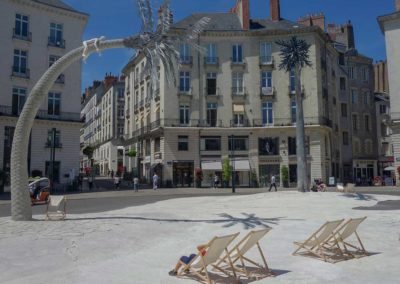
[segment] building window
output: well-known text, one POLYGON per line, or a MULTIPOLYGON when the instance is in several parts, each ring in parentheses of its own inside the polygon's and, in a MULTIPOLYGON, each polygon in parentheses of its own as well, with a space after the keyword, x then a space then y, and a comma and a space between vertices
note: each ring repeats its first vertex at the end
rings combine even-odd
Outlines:
POLYGON ((233 118, 233 126, 244 126, 244 113, 234 113, 233 118))
POLYGON ((247 151, 248 149, 248 137, 237 137, 237 136, 232 139, 229 136, 228 143, 228 147, 229 151, 247 151))
POLYGON ((241 63, 243 62, 243 58, 242 45, 238 44, 234 44, 232 50, 232 61, 235 63, 241 63))
POLYGON ((220 137, 201 137, 200 143, 200 147, 201 151, 220 151, 221 149, 220 137))
POLYGON ((342 139, 343 137, 343 145, 348 146, 349 144, 349 133, 345 131, 343 133, 342 139))
POLYGON ((187 151, 189 150, 188 143, 189 141, 188 136, 178 136, 178 151, 187 151))
POLYGON ((53 116, 59 116, 60 114, 60 113, 61 93, 57 93, 52 92, 48 93, 48 115, 53 116))
POLYGON ((353 89, 351 91, 351 96, 352 104, 357 104, 358 102, 358 97, 357 90, 353 89))
POLYGON ((372 141, 368 140, 366 140, 365 143, 365 153, 370 155, 371 154, 373 153, 372 141))
POLYGON ((189 45, 187 44, 180 44, 180 62, 186 64, 191 63, 190 50, 189 45))
POLYGON ((353 114, 352 117, 352 122, 353 130, 356 131, 358 130, 358 116, 355 114, 353 114))
POLYGON ((355 79, 355 67, 353 66, 348 66, 348 75, 350 79, 355 79))
POLYGON ((182 92, 189 92, 190 90, 190 72, 185 71, 181 71, 180 74, 180 83, 179 90, 182 92))
POLYGON ((15 25, 14 32, 14 36, 25 39, 28 39, 29 31, 29 20, 28 16, 20 14, 16 14, 15 19, 15 25))
POLYGON ((346 103, 342 103, 341 106, 341 116, 343 117, 347 117, 347 105, 346 103))
POLYGON ((379 106, 380 108, 380 114, 386 114, 387 112, 387 106, 385 105, 381 105, 379 106))
POLYGON ((342 77, 340 77, 340 90, 345 91, 346 89, 346 78, 342 77))
POLYGON ((261 75, 261 84, 262 88, 272 88, 272 72, 262 72, 261 75))
POLYGON ((292 183, 296 183, 297 181, 297 165, 289 165, 289 182, 292 183))
POLYGON ((63 34, 63 26, 62 24, 50 23, 50 31, 49 44, 51 45, 60 47, 64 47, 63 34))
POLYGON ((296 137, 288 137, 288 149, 289 155, 295 155, 297 154, 296 145, 296 137))
POLYGON ((20 74, 27 74, 27 67, 28 55, 27 51, 26 51, 15 49, 14 51, 14 55, 13 72, 20 74))
POLYGON ((233 72, 232 75, 232 82, 233 94, 244 94, 244 74, 241 72, 233 72))
POLYGON ((360 142, 358 140, 354 139, 353 144, 353 153, 356 155, 360 154, 360 142))
POLYGON ((369 80, 369 71, 368 67, 364 67, 363 69, 362 67, 362 77, 364 82, 368 82, 369 80))
POLYGON ((271 102, 263 102, 262 105, 262 118, 263 126, 268 125, 272 125, 273 123, 273 103, 271 102))
MULTIPOLYGON (((56 130, 55 132, 54 141, 54 147, 56 148, 60 148, 62 146, 61 143, 61 134, 60 130, 56 130)), ((48 130, 48 134, 47 138, 46 147, 53 147, 52 142, 53 138, 52 140, 53 131, 52 130, 48 130)))
POLYGON ((217 103, 207 103, 207 126, 212 127, 216 127, 217 125, 217 103))
POLYGON ((367 115, 366 114, 364 118, 365 125, 365 129, 368 133, 370 130, 370 117, 367 115))
POLYGON ((279 138, 277 137, 275 138, 259 138, 259 155, 265 156, 278 155, 279 155, 279 138))
POLYGON ((263 64, 268 64, 272 63, 272 44, 267 42, 264 42, 260 43, 260 62, 263 64))
POLYGON ((216 64, 217 62, 217 45, 214 43, 209 43, 207 46, 207 52, 206 63, 211 64, 216 64))
POLYGON ((161 150, 161 142, 160 138, 155 138, 154 143, 154 153, 159 153, 161 150))
POLYGON ((297 107, 296 100, 297 99, 293 98, 291 100, 291 119, 292 123, 296 123, 297 119, 296 117, 297 115, 297 107))
POLYGON ((217 93, 217 74, 215 73, 207 73, 207 95, 216 95, 217 93))
POLYGON ((369 91, 365 91, 364 96, 364 104, 366 105, 370 105, 371 100, 370 99, 370 95, 369 91))
POLYGON ((13 88, 12 101, 12 114, 15 115, 19 115, 23 108, 26 98, 26 89, 22 88, 13 88))
POLYGON ((295 72, 296 71, 292 70, 290 72, 290 82, 289 80, 290 88, 290 92, 293 93, 295 92, 296 88, 296 83, 295 72))
POLYGON ((190 109, 189 106, 185 105, 181 105, 180 108, 180 124, 183 125, 189 125, 190 113, 189 114, 190 109))

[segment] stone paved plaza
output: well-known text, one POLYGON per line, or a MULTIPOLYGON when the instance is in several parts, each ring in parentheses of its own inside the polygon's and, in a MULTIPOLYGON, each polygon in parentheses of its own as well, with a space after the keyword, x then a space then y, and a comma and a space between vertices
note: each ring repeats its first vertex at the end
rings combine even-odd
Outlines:
MULTIPOLYGON (((193 279, 178 279, 167 274, 181 255, 193 252, 197 244, 206 242, 214 236, 241 232, 240 238, 250 230, 268 226, 273 229, 260 241, 270 267, 278 276, 266 278, 253 283, 398 283, 400 259, 400 216, 397 210, 356 210, 351 208, 374 206, 378 201, 400 200, 398 196, 325 193, 274 192, 243 196, 216 196, 173 199, 150 204, 101 213, 81 215, 68 214, 68 220, 59 222, 43 222, 43 216, 34 216, 39 221, 14 223, 5 217, 0 219, 0 273, 3 283, 40 283, 44 282, 59 283, 195 283, 193 279), (295 248, 292 242, 305 239, 327 220, 368 216, 359 228, 359 234, 371 256, 331 264, 314 259, 291 255, 295 248)), ((232 279, 225 279, 213 274, 218 283, 231 283, 232 279)), ((253 250, 250 255, 257 257, 257 251, 253 250)), ((245 278, 241 283, 250 283, 245 278)))

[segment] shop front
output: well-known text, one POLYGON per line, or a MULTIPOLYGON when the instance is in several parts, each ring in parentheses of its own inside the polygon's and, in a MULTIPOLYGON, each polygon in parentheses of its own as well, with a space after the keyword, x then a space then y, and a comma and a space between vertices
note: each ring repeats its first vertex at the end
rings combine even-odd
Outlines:
POLYGON ((202 186, 205 187, 212 187, 213 185, 215 175, 219 176, 219 181, 220 181, 219 185, 221 185, 222 181, 222 164, 221 160, 215 160, 213 161, 203 161, 201 162, 201 166, 203 173, 203 177, 202 186))
POLYGON ((194 163, 194 161, 173 161, 173 185, 176 187, 192 187, 193 185, 194 163))
POLYGON ((354 160, 353 163, 353 173, 354 181, 357 185, 364 186, 368 186, 373 185, 375 175, 376 177, 377 175, 377 161, 373 160, 354 160))
POLYGON ((239 187, 250 187, 250 173, 251 171, 250 164, 248 159, 238 160, 240 159, 235 159, 233 165, 233 169, 235 173, 235 185, 239 187))

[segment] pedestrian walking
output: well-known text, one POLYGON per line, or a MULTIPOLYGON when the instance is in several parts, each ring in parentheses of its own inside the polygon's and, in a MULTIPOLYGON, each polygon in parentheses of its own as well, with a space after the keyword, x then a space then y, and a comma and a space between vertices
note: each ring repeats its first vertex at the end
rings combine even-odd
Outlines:
POLYGON ((219 177, 216 173, 214 176, 214 189, 217 189, 218 187, 219 181, 219 177))
POLYGON ((114 172, 115 171, 111 170, 111 178, 114 178, 114 172))
POLYGON ((138 192, 139 186, 139 181, 138 177, 134 177, 133 181, 134 189, 135 192, 138 192))
POLYGON ((115 175, 114 179, 115 189, 119 189, 120 181, 119 175, 115 175))
POLYGON ((88 179, 89 191, 92 190, 93 185, 93 181, 94 179, 92 175, 89 175, 88 179))
POLYGON ((157 173, 154 173, 153 178, 153 189, 156 190, 157 190, 158 186, 158 177, 157 173))
POLYGON ((270 192, 273 186, 275 189, 276 192, 277 190, 276 183, 276 179, 274 174, 272 174, 271 178, 270 182, 271 181, 270 187, 269 190, 270 192))

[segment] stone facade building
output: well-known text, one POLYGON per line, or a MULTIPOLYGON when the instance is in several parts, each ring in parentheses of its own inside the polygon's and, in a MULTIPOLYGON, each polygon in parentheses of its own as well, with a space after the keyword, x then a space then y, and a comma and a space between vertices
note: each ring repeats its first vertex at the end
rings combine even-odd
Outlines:
MULTIPOLYGON (((81 131, 81 148, 88 146, 94 146, 95 150, 93 155, 94 163, 98 169, 98 174, 103 175, 107 175, 111 170, 115 173, 123 171, 123 147, 118 148, 124 133, 125 111, 125 99, 124 95, 125 85, 124 77, 116 77, 108 74, 103 81, 95 81, 92 87, 87 89, 83 100, 81 115, 85 122, 84 126, 81 131)), ((91 166, 90 162, 86 156, 82 156, 81 165, 82 170, 91 166)))
MULTIPOLYGON (((13 135, 17 120, 27 98, 34 85, 46 70, 58 59, 69 51, 81 45, 83 32, 88 19, 88 15, 78 11, 58 0, 23 0, 17 1, 5 0, 0 2, 0 60, 0 167, 6 172, 10 172, 10 158, 13 135)), ((81 63, 77 62, 69 67, 65 72, 58 77, 37 115, 31 134, 28 162, 29 174, 36 170, 47 176, 49 175, 50 161, 50 140, 52 128, 56 130, 54 176, 55 181, 62 183, 68 180, 68 175, 72 169, 79 170, 79 132, 81 127, 80 110, 81 63)))
POLYGON ((372 76, 372 65, 369 59, 350 52, 346 56, 348 64, 339 64, 341 53, 324 30, 324 18, 319 15, 308 22, 306 17, 294 22, 280 18, 279 0, 271 0, 271 19, 250 19, 249 1, 238 0, 236 6, 228 13, 193 14, 173 25, 172 32, 182 33, 202 17, 208 16, 211 20, 206 30, 199 36, 198 43, 206 49, 205 55, 183 43, 176 48, 180 51, 180 66, 177 74, 178 86, 168 86, 162 65, 160 69, 160 84, 154 93, 150 91, 148 78, 141 76, 145 63, 144 56, 140 53, 126 65, 123 71, 126 76, 126 103, 125 138, 126 149, 137 149, 137 158, 125 158, 126 169, 137 169, 141 177, 149 180, 155 171, 166 185, 183 186, 193 185, 194 169, 201 168, 203 172, 203 185, 209 185, 215 173, 221 175, 223 159, 230 159, 236 170, 236 183, 241 186, 250 186, 254 178, 261 184, 267 183, 272 173, 279 177, 282 165, 289 167, 289 181, 292 186, 296 184, 296 103, 294 97, 295 78, 293 72, 287 73, 279 68, 280 61, 278 40, 287 40, 294 36, 304 39, 311 45, 310 54, 311 67, 305 67, 302 72, 302 87, 305 99, 304 106, 309 180, 320 178, 327 182, 330 176, 342 181, 353 181, 353 159, 366 157, 374 161, 372 174, 376 174, 375 141, 372 134, 375 128, 372 115, 368 125, 364 118, 373 110, 373 92, 361 92, 364 87, 370 91, 373 84, 373 77, 368 77, 367 83, 361 80, 348 83, 349 66, 357 65, 357 76, 372 76), (370 143, 356 156, 352 155, 352 143, 353 131, 351 119, 356 113, 358 117, 356 138, 363 142, 371 138, 370 143), (354 87, 361 93, 357 98, 362 105, 351 102, 349 94, 354 87), (347 116, 341 115, 342 102, 347 104, 347 116), (363 74, 359 66, 364 66, 368 75, 363 74), (341 76, 345 79, 345 86, 341 85, 341 76))

